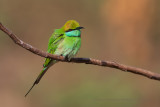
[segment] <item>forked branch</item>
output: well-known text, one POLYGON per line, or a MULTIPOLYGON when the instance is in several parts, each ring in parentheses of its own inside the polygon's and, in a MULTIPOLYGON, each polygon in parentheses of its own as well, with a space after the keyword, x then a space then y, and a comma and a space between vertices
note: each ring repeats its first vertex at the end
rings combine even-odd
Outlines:
POLYGON ((0 30, 1 30, 9 36, 15 43, 29 51, 42 57, 49 58, 50 58, 64 62, 81 63, 89 64, 94 65, 102 66, 107 67, 118 69, 124 71, 133 73, 141 75, 147 77, 151 79, 158 80, 160 80, 160 74, 156 73, 143 69, 129 66, 117 63, 118 62, 109 61, 105 61, 89 58, 72 58, 71 61, 66 60, 63 56, 59 56, 48 53, 47 53, 36 48, 26 43, 21 40, 13 33, 0 23, 0 30))

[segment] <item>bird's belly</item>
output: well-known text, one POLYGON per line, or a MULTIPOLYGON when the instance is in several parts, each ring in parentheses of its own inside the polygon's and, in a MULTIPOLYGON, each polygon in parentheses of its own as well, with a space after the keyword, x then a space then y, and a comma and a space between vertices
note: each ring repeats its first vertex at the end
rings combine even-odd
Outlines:
POLYGON ((64 56, 65 58, 67 56, 69 59, 75 56, 77 53, 80 47, 81 43, 81 38, 77 37, 66 37, 62 43, 58 46, 55 52, 55 54, 64 56))

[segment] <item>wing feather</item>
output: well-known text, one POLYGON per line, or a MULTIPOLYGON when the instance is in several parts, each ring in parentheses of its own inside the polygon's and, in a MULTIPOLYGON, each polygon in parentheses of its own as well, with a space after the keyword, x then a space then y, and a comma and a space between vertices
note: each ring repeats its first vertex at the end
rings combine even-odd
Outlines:
MULTIPOLYGON (((54 54, 55 50, 56 52, 57 47, 64 39, 64 30, 60 29, 56 29, 50 38, 48 44, 48 48, 47 52, 53 54, 54 54)), ((45 63, 42 65, 45 67, 47 67, 51 60, 50 58, 45 58, 45 63)))

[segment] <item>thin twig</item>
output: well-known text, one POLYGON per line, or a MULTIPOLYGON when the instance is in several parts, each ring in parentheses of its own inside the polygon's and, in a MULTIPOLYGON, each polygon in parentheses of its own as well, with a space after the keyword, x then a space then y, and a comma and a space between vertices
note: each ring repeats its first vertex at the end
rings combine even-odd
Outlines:
POLYGON ((160 74, 156 73, 146 70, 139 68, 129 66, 117 63, 118 62, 109 61, 105 61, 89 58, 73 58, 69 61, 64 58, 63 56, 59 56, 48 53, 47 53, 36 48, 26 43, 21 40, 13 33, 0 23, 0 30, 1 30, 9 36, 15 43, 29 51, 42 57, 49 58, 50 58, 64 62, 81 63, 96 65, 101 66, 113 68, 118 69, 120 70, 129 72, 141 75, 147 77, 151 79, 158 80, 160 80, 160 74))

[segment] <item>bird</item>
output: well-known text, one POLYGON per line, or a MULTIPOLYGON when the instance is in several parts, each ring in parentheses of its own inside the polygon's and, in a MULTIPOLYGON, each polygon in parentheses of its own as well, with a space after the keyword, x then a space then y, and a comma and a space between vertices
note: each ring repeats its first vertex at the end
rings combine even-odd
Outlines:
MULTIPOLYGON (((65 57, 68 61, 76 55, 79 50, 81 46, 81 29, 85 28, 80 26, 80 25, 77 21, 73 20, 69 20, 59 29, 55 29, 53 33, 49 39, 47 52, 51 54, 58 55, 65 57)), ((32 86, 25 95, 25 97, 29 94, 33 87, 38 84, 44 75, 50 67, 54 65, 54 64, 58 62, 57 60, 54 60, 50 58, 45 58, 45 62, 44 62, 42 71, 40 73, 34 82, 32 86)))

